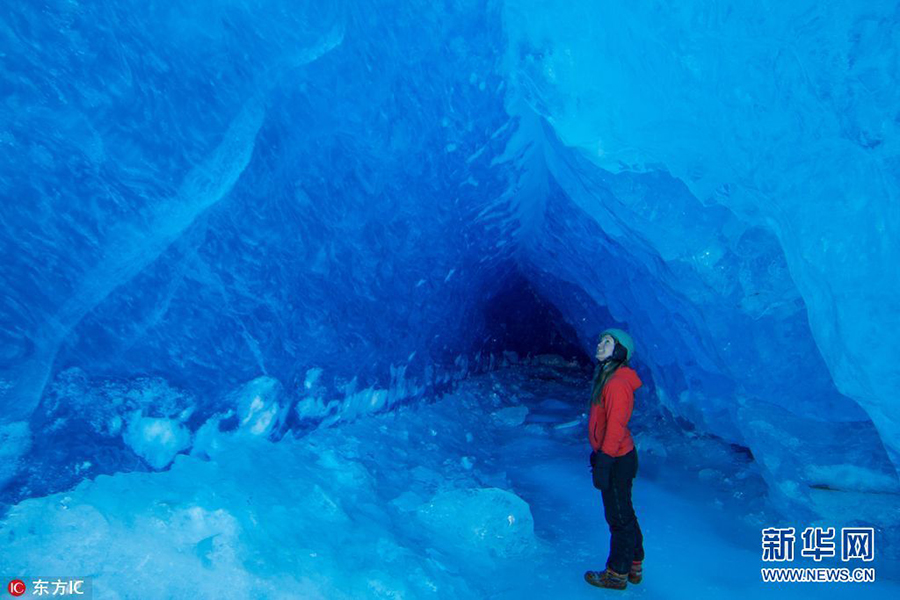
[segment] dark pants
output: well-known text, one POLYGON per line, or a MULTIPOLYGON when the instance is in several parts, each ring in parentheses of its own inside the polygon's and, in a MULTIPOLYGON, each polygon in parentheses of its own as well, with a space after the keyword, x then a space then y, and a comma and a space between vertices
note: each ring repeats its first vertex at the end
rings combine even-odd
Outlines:
POLYGON ((636 448, 628 453, 614 459, 611 467, 609 488, 602 492, 605 516, 611 534, 609 555, 606 566, 619 573, 628 573, 633 560, 644 560, 643 536, 632 503, 631 493, 633 480, 637 474, 638 464, 636 448))

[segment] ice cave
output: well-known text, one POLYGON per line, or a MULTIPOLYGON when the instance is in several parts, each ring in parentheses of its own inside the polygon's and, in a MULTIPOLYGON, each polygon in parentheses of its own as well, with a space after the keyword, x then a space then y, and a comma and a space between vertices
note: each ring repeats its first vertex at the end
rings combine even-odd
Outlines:
POLYGON ((638 461, 631 494, 644 539, 643 580, 624 591, 639 598, 899 598, 900 580, 900 8, 896 2, 588 0, 198 0, 194 2, 7 0, 0 15, 0 554, 1 596, 156 600, 198 598, 272 599, 589 598, 622 593, 586 584, 585 570, 603 570, 613 549, 588 432, 600 332, 614 327, 632 336, 627 365, 640 377, 627 426, 638 461), (807 578, 766 580, 775 571, 807 578), (781 555, 766 552, 775 531, 781 555))

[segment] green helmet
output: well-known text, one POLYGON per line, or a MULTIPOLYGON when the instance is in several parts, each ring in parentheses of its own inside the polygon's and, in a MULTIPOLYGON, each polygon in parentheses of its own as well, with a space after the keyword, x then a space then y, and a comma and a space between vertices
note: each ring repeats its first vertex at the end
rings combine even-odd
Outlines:
POLYGON ((626 360, 630 361, 634 355, 634 344, 633 340, 629 334, 621 329, 614 328, 610 328, 603 331, 598 338, 598 342, 605 335, 610 335, 618 343, 626 349, 626 360))

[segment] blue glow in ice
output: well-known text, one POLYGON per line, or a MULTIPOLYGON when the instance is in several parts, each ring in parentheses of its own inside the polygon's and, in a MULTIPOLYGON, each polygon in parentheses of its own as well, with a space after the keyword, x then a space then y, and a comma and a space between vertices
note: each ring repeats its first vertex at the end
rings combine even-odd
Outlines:
MULTIPOLYGON (((591 592, 579 578, 607 555, 602 506, 588 476, 584 417, 595 338, 607 326, 625 327, 636 340, 635 367, 643 381, 631 426, 642 461, 634 492, 647 543, 646 588, 675 597, 695 597, 694 584, 677 587, 701 555, 719 559, 709 593, 750 597, 776 592, 759 582, 759 529, 778 524, 876 527, 878 582, 862 592, 890 596, 900 561, 900 402, 900 202, 898 42, 896 3, 541 2, 204 1, 168 6, 131 0, 88 2, 8 3, 0 26, 0 574, 92 575, 97 598, 146 597, 579 597, 591 592)), ((845 588, 824 586, 789 591, 841 595, 845 588)))

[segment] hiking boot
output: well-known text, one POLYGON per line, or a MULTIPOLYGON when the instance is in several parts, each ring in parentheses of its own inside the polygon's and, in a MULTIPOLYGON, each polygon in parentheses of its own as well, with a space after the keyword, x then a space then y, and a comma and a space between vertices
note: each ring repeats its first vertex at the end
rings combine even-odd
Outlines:
POLYGON ((605 571, 601 572, 595 571, 587 571, 584 575, 585 581, 590 584, 598 587, 611 589, 624 590, 627 586, 627 574, 620 574, 607 567, 605 571))
POLYGON ((639 584, 642 580, 642 561, 633 561, 628 576, 628 581, 633 584, 639 584))

